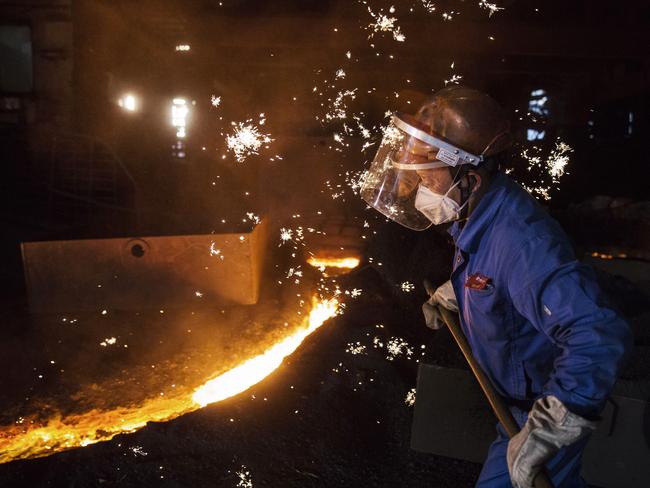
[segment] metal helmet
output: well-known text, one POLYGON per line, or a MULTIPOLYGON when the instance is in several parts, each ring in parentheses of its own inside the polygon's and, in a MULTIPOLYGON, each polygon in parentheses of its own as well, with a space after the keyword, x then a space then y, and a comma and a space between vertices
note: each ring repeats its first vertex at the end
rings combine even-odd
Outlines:
POLYGON ((508 148, 512 143, 509 121, 496 101, 481 91, 455 86, 438 91, 418 111, 415 116, 400 113, 394 114, 369 169, 364 175, 361 182, 361 196, 371 206, 389 218, 411 229, 424 230, 432 223, 414 207, 416 192, 421 180, 416 171, 444 167, 478 166, 488 158, 508 148))
POLYGON ((512 137, 510 131, 510 123, 502 108, 492 97, 478 90, 459 86, 451 86, 443 89, 435 93, 416 113, 415 118, 423 127, 427 133, 441 138, 466 151, 486 158, 503 151, 512 145, 512 137))

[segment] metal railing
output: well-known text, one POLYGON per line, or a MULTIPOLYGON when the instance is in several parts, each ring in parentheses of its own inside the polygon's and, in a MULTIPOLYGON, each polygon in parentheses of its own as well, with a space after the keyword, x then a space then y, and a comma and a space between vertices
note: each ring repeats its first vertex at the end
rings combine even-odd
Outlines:
POLYGON ((110 233, 112 229, 118 229, 139 224, 138 196, 139 192, 137 184, 127 167, 109 145, 98 139, 87 135, 69 132, 26 134, 13 141, 15 146, 21 148, 20 155, 9 163, 16 166, 17 177, 10 204, 10 216, 13 221, 31 222, 42 229, 63 232, 70 231, 72 237, 79 231, 85 233, 110 233))

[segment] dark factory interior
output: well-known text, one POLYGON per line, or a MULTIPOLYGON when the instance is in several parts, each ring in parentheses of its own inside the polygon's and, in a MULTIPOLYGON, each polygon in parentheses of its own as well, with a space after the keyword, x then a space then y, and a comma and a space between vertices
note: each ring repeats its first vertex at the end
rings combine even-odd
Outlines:
POLYGON ((361 195, 374 157, 385 142, 397 114, 414 114, 436 94, 464 87, 488 94, 502 107, 513 142, 500 162, 499 176, 523 188, 543 214, 561 225, 580 269, 587 269, 602 297, 632 338, 625 361, 620 363, 578 468, 588 487, 605 488, 650 487, 650 201, 645 136, 649 136, 650 57, 649 4, 641 1, 481 0, 0 0, 0 213, 4 320, 0 333, 0 487, 40 487, 503 487, 483 480, 500 410, 484 398, 485 388, 451 326, 432 331, 421 305, 432 295, 423 281, 439 286, 451 278, 461 254, 444 223, 416 233, 383 216, 361 195))

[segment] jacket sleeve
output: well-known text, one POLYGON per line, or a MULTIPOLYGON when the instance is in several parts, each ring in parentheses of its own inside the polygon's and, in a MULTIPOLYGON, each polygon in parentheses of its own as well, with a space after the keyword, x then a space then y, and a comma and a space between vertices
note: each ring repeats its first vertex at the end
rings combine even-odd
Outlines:
POLYGON ((632 339, 628 325, 608 304, 596 281, 595 274, 592 269, 576 260, 569 244, 555 236, 533 238, 522 245, 513 261, 508 283, 509 292, 516 310, 529 321, 559 349, 549 378, 543 389, 542 396, 553 394, 564 403, 570 411, 586 417, 595 417, 600 413, 632 346, 632 339))

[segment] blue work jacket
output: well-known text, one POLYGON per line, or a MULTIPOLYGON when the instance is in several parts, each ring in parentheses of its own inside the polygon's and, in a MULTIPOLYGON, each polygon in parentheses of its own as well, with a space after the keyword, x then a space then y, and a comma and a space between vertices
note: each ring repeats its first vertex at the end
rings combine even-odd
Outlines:
MULTIPOLYGON (((582 416, 595 417, 600 413, 631 346, 631 335, 627 323, 609 306, 598 285, 593 270, 576 259, 568 238, 557 222, 548 215, 528 192, 504 174, 499 173, 465 224, 456 223, 449 229, 457 247, 451 280, 458 301, 462 327, 476 358, 507 402, 512 405, 532 404, 535 399, 552 393, 570 410, 582 416)), ((521 407, 521 415, 515 415, 520 423, 524 421, 527 407, 521 407)))

